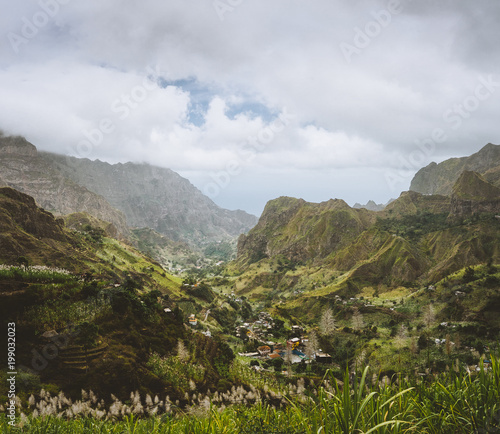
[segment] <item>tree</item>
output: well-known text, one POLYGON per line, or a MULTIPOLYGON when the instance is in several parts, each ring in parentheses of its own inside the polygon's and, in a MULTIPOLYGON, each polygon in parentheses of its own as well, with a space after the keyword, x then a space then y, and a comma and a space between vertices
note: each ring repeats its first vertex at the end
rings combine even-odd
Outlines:
POLYGON ((313 331, 311 331, 308 336, 308 340, 305 346, 305 353, 307 357, 311 360, 316 351, 318 347, 318 341, 316 333, 313 331))
POLYGON ((475 278, 475 270, 471 267, 470 266, 466 268, 466 269, 463 276, 463 281, 467 283, 473 281, 475 278))
POLYGON ((435 320, 435 314, 433 306, 429 304, 424 312, 424 318, 423 316, 424 323, 427 329, 429 329, 434 322, 435 320))
POLYGON ((355 330, 361 330, 364 326, 364 322, 363 315, 358 311, 360 310, 356 309, 355 310, 352 317, 352 328, 355 330))
POLYGON ((16 262, 19 266, 24 268, 26 271, 29 267, 29 259, 24 256, 19 256, 16 260, 16 262))
MULTIPOLYGON (((434 323, 435 319, 435 314, 433 306, 430 303, 424 312, 424 323, 426 327, 426 336, 427 340, 429 338, 430 330, 431 325, 434 323)), ((428 367, 430 364, 430 344, 429 346, 427 342, 427 361, 428 367)), ((420 342, 419 340, 419 344, 420 346, 420 342)))
POLYGON ((189 352, 186 348, 183 342, 179 339, 177 345, 177 355, 180 361, 183 362, 187 361, 189 357, 189 352))
POLYGON ((320 328, 321 333, 326 336, 331 336, 334 331, 336 327, 335 324, 335 318, 334 318, 332 310, 330 308, 326 308, 322 315, 319 326, 320 328))

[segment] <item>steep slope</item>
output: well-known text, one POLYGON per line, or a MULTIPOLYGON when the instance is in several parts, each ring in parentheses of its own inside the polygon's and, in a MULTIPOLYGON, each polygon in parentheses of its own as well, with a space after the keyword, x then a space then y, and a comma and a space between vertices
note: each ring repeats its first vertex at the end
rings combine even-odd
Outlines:
POLYGON ((263 258, 281 255, 294 262, 305 262, 324 258, 342 247, 355 238, 375 221, 375 214, 365 209, 353 210, 344 201, 336 199, 317 204, 305 202, 304 200, 286 197, 282 197, 269 202, 266 206, 257 226, 250 231, 248 236, 242 235, 238 243, 238 261, 241 265, 253 263, 263 258))
POLYGON ((452 190, 450 218, 462 218, 483 213, 500 213, 500 188, 497 187, 487 182, 484 177, 477 173, 472 171, 463 171, 452 190))
POLYGON ((425 194, 431 194, 450 195, 454 184, 458 179, 460 175, 463 171, 474 171, 484 176, 486 180, 500 187, 500 145, 495 145, 490 143, 485 146, 479 151, 471 156, 459 158, 452 158, 438 164, 432 163, 418 171, 411 183, 410 190, 425 194))
POLYGON ((75 182, 103 196, 115 207, 125 213, 129 225, 136 227, 149 227, 167 236, 175 241, 185 241, 194 246, 211 241, 216 241, 237 236, 253 227, 257 220, 255 216, 250 215, 243 211, 230 211, 219 207, 197 189, 187 180, 171 170, 143 164, 128 163, 111 165, 97 160, 80 159, 48 153, 42 153, 44 160, 58 171, 75 182))
POLYGON ((132 277, 142 284, 145 289, 156 289, 173 296, 180 296, 180 279, 170 275, 157 263, 130 246, 109 236, 105 231, 110 225, 85 214, 75 214, 66 217, 68 224, 77 230, 67 228, 62 218, 56 218, 50 213, 37 206, 33 198, 9 187, 2 187, 0 191, 0 264, 16 265, 22 256, 32 265, 62 268, 76 274, 87 273, 104 278, 120 281, 132 277))
POLYGON ((62 220, 56 220, 53 215, 37 207, 33 198, 27 195, 10 188, 0 188, 0 260, 12 263, 20 256, 26 256, 34 262, 45 262, 60 266, 64 265, 69 254, 78 256, 76 251, 69 244, 63 229, 64 224, 62 220))
POLYGON ((21 137, 0 137, 0 185, 12 187, 33 197, 38 205, 58 215, 63 215, 75 212, 86 212, 102 220, 111 222, 122 235, 126 235, 128 231, 125 216, 119 211, 114 208, 101 196, 74 182, 56 170, 42 158, 37 151, 36 147, 21 137))
POLYGON ((416 214, 418 212, 427 212, 435 214, 445 212, 449 212, 450 200, 448 197, 440 195, 425 195, 412 191, 408 191, 406 192, 402 192, 399 198, 392 202, 386 207, 381 215, 388 217, 392 217, 416 214))
POLYGON ((258 224, 246 235, 239 238, 237 261, 229 267, 229 272, 239 276, 235 286, 237 292, 256 296, 259 300, 267 293, 291 295, 305 292, 304 296, 324 296, 332 292, 351 297, 368 287, 377 287, 380 293, 399 286, 417 287, 425 282, 434 282, 467 266, 500 260, 500 220, 494 216, 500 213, 500 189, 487 182, 482 176, 467 170, 458 179, 452 189, 452 197, 440 195, 425 195, 412 191, 404 192, 383 211, 374 212, 363 209, 351 209, 344 201, 332 200, 318 204, 307 203, 303 200, 284 197, 269 202, 258 224))

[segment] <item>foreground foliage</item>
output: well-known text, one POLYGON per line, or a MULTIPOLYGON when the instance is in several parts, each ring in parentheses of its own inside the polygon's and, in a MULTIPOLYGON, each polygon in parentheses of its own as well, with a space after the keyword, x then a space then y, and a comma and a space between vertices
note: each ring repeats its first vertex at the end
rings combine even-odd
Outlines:
POLYGON ((277 408, 265 402, 259 402, 250 407, 239 405, 226 408, 213 405, 185 410, 178 410, 162 416, 140 419, 132 413, 121 420, 86 418, 66 420, 53 416, 42 418, 21 417, 16 428, 9 427, 5 418, 0 419, 0 426, 3 433, 31 432, 46 433, 217 433, 302 433, 306 434, 329 433, 404 433, 414 432, 425 433, 483 433, 500 432, 500 369, 498 357, 492 357, 491 366, 481 366, 479 373, 452 370, 440 376, 427 379, 416 379, 400 378, 391 385, 380 383, 374 378, 370 378, 368 366, 359 376, 351 378, 347 371, 344 377, 344 387, 332 376, 326 378, 325 385, 318 390, 317 394, 289 399, 286 405, 277 408))

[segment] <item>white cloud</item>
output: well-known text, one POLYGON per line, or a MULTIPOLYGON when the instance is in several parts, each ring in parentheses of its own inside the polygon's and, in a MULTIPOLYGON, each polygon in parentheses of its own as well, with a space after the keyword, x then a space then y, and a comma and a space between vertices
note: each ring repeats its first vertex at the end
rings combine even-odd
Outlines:
MULTIPOLYGON (((22 34, 24 27, 40 18, 41 2, 15 2, 5 6, 0 22, 5 35, 0 50, 0 128, 26 136, 42 149, 66 153, 87 138, 83 132, 98 129, 103 119, 110 119, 114 127, 87 156, 112 161, 147 161, 187 173, 206 173, 196 179, 208 179, 213 171, 224 170, 228 163, 236 160, 244 173, 241 178, 281 172, 261 187, 255 182, 255 193, 262 202, 270 198, 266 190, 289 190, 290 180, 303 172, 311 193, 317 189, 307 171, 354 173, 367 165, 379 171, 401 167, 401 161, 416 149, 415 140, 427 139, 437 127, 445 130, 447 137, 424 162, 473 152, 488 142, 498 142, 496 129, 500 92, 495 90, 455 131, 443 119, 443 114, 473 93, 479 78, 496 72, 500 50, 492 41, 498 40, 499 5, 488 1, 401 1, 403 9, 347 63, 340 47, 341 42, 353 43, 357 28, 364 29, 379 11, 388 7, 386 1, 309 0, 243 1, 220 19, 211 2, 200 2, 195 8, 180 0, 165 2, 152 1, 60 2, 58 8, 32 38, 22 34), (248 146, 284 109, 294 115, 294 120, 262 146, 248 146), (180 80, 196 82, 196 91, 183 83, 149 90, 143 96, 140 89, 149 75, 148 68, 156 69, 167 84, 180 80), (13 51, 8 35, 14 33, 27 39, 13 51), (124 99, 135 91, 135 98, 126 114, 124 99), (248 108, 257 101, 263 110, 248 108)), ((332 196, 352 195, 342 183, 336 183, 332 196)), ((376 176, 379 190, 390 196, 394 193, 376 176)))

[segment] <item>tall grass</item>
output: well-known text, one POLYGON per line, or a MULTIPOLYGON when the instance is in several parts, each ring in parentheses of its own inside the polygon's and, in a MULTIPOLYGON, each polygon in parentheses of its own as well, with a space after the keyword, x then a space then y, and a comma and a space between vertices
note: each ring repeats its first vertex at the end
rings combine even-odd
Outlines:
POLYGON ((0 279, 11 280, 16 280, 25 282, 42 283, 64 283, 76 279, 71 273, 66 270, 57 268, 51 268, 44 266, 33 266, 25 268, 21 267, 13 266, 0 265, 0 279))
POLYGON ((440 376, 426 379, 400 377, 394 384, 382 384, 370 377, 369 368, 365 368, 359 376, 353 376, 346 372, 343 384, 327 373, 327 379, 330 384, 320 387, 316 396, 299 399, 290 398, 287 404, 278 408, 260 401, 251 406, 237 405, 225 408, 212 405, 201 410, 192 409, 139 420, 132 413, 121 420, 99 420, 88 418, 65 420, 56 416, 40 417, 23 417, 18 428, 9 428, 3 415, 0 419, 0 428, 3 433, 33 432, 38 433, 85 433, 89 432, 110 433, 204 433, 279 434, 392 433, 430 433, 443 434, 500 433, 500 373, 499 358, 492 355, 491 368, 481 365, 478 373, 452 370, 440 376))

